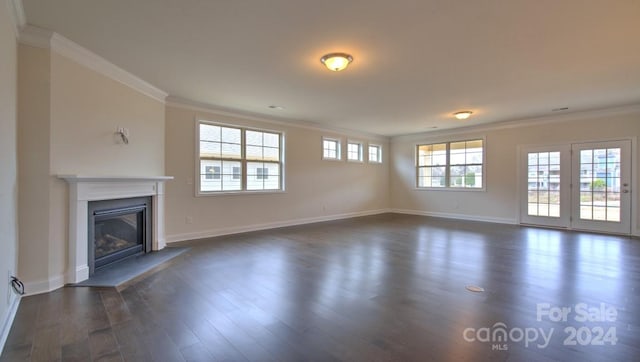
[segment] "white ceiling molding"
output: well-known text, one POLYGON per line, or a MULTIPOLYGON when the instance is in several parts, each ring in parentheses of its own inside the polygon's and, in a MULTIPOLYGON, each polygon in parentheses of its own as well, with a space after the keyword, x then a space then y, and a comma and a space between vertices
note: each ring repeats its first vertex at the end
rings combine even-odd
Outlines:
POLYGON ((622 106, 568 113, 549 116, 507 121, 474 126, 468 126, 452 129, 437 131, 424 132, 415 134, 401 135, 391 137, 391 142, 418 141, 427 138, 440 138, 450 136, 473 133, 478 133, 506 129, 520 128, 572 121, 606 117, 611 116, 638 113, 640 113, 640 104, 622 106))
POLYGON ((26 24, 26 19, 22 2, 22 0, 6 0, 9 11, 10 16, 14 27, 14 31, 17 39, 20 35, 20 31, 26 24))
POLYGON ((168 94, 160 89, 117 66, 96 54, 66 38, 61 35, 46 29, 41 28, 30 25, 27 25, 21 29, 19 40, 22 44, 43 48, 47 48, 82 65, 150 97, 164 103, 168 94))
MULTIPOLYGON (((343 128, 331 127, 313 122, 297 120, 292 120, 271 118, 267 118, 263 115, 235 110, 224 109, 216 106, 173 96, 169 96, 166 100, 166 105, 179 108, 186 109, 210 115, 215 115, 238 118, 250 121, 254 121, 264 123, 311 130, 328 133, 340 134, 340 135, 357 137, 380 141, 389 141, 390 137, 372 133, 343 128)), ((215 119, 205 119, 211 121, 215 121, 215 119)), ((203 116, 201 118, 208 118, 203 116)))
POLYGON ((19 42, 22 44, 31 46, 39 48, 48 49, 51 47, 51 39, 53 35, 52 31, 30 25, 27 25, 20 29, 19 42))

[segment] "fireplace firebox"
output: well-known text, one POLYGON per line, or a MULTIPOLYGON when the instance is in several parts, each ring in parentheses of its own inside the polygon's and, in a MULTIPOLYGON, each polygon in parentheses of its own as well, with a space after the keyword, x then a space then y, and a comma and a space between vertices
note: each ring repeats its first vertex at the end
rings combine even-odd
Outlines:
POLYGON ((98 270, 130 256, 151 252, 151 197, 139 197, 135 198, 96 201, 90 201, 88 207, 88 258, 89 274, 91 275, 98 270))

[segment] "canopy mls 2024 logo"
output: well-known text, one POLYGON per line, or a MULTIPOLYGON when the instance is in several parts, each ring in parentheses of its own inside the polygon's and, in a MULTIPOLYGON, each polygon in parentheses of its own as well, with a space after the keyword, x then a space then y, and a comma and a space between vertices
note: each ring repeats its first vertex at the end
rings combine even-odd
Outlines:
POLYGON ((550 323, 561 325, 557 334, 554 327, 539 327, 534 326, 509 328, 505 322, 497 322, 490 327, 465 328, 462 334, 465 341, 470 343, 477 342, 490 344, 492 350, 509 350, 509 343, 522 343, 525 348, 534 347, 541 349, 547 348, 554 338, 561 338, 563 346, 615 346, 618 342, 615 324, 619 314, 615 307, 602 303, 596 306, 581 302, 571 306, 555 306, 548 303, 537 303, 536 308, 536 321, 546 326, 550 323))

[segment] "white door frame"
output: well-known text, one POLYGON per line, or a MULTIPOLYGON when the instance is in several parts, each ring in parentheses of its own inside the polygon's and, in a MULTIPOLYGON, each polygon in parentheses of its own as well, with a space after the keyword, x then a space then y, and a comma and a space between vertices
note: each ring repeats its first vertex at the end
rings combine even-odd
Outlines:
MULTIPOLYGON (((631 170, 630 189, 630 215, 631 220, 630 235, 636 236, 640 237, 640 224, 637 217, 640 208, 636 194, 640 189, 634 190, 638 185, 638 170, 639 160, 637 137, 606 138, 595 140, 576 140, 559 143, 541 144, 523 144, 517 146, 517 175, 516 179, 518 184, 517 190, 516 205, 517 213, 516 220, 517 224, 527 224, 523 220, 521 211, 523 200, 526 194, 527 188, 527 174, 523 172, 527 166, 526 159, 523 160, 522 154, 528 150, 551 148, 563 145, 570 148, 572 144, 602 143, 614 141, 631 141, 631 155, 630 166, 631 170)), ((572 230, 581 230, 573 228, 570 224, 567 229, 572 230)), ((538 225, 545 227, 554 227, 552 226, 538 225)))
POLYGON ((570 145, 549 145, 545 146, 525 146, 520 148, 519 155, 520 175, 526 175, 519 179, 520 186, 519 219, 519 223, 550 227, 565 228, 570 228, 571 196, 570 190, 571 178, 571 167, 566 165, 570 165, 570 145), (560 208, 558 217, 544 216, 533 216, 528 214, 529 201, 528 196, 529 191, 528 184, 529 180, 528 169, 528 155, 531 153, 540 153, 542 152, 560 152, 560 163, 561 167, 559 176, 560 180, 560 208), (524 192, 527 192, 527 198, 523 198, 524 192))
POLYGON ((619 140, 614 141, 576 143, 572 144, 572 155, 571 159, 572 175, 572 189, 571 202, 572 206, 571 215, 572 221, 571 225, 572 229, 621 234, 631 234, 631 220, 634 215, 631 208, 633 184, 632 183, 632 164, 633 158, 631 152, 631 140, 619 140), (581 165, 580 154, 581 149, 602 149, 605 148, 620 148, 621 152, 620 185, 620 220, 618 223, 607 221, 603 221, 584 219, 580 219, 581 208, 580 204, 581 190, 581 180, 580 167, 581 165))

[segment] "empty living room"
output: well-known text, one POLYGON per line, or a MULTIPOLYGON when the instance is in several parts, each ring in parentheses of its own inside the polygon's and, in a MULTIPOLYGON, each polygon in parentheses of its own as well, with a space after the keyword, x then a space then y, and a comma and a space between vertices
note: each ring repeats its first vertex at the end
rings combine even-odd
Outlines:
POLYGON ((335 1, 253 0, 0 0, 0 276, 0 362, 48 361, 636 361, 640 355, 640 0, 335 1))

